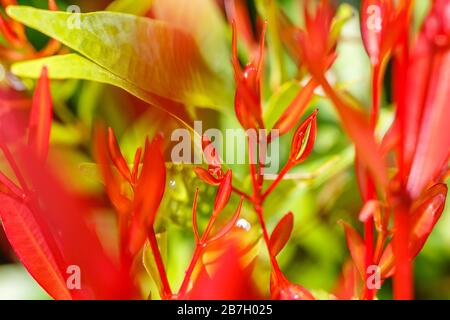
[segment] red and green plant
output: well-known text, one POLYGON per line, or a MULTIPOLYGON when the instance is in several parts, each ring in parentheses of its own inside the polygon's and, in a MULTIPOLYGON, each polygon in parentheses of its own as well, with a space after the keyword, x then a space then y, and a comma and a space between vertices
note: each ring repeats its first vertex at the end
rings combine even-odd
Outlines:
MULTIPOLYGON (((42 288, 54 299, 256 299, 311 300, 323 297, 323 293, 290 280, 293 271, 283 272, 282 255, 297 227, 294 223, 303 212, 287 198, 286 185, 290 182, 302 191, 315 186, 291 178, 317 156, 313 148, 321 136, 322 110, 339 120, 333 123, 345 134, 344 143, 353 147, 355 179, 362 203, 352 224, 337 217, 344 229, 349 255, 334 293, 325 293, 326 298, 373 300, 379 296, 380 287, 368 286, 373 274, 368 271, 374 265, 384 288, 392 277, 394 299, 414 299, 414 262, 442 215, 446 201, 450 138, 445 127, 450 111, 446 99, 450 91, 450 0, 433 1, 422 23, 413 31, 413 0, 362 0, 360 11, 361 44, 367 52, 370 76, 370 112, 343 84, 335 83, 331 75, 341 56, 342 31, 352 18, 350 7, 325 0, 290 1, 300 9, 300 27, 277 1, 261 0, 253 8, 238 0, 200 1, 154 0, 133 6, 119 0, 105 3, 107 12, 78 13, 79 29, 66 27, 72 13, 59 12, 55 1, 48 1, 48 11, 19 5, 14 1, 1 1, 9 18, 0 13, 1 58, 10 73, 25 78, 39 78, 32 97, 8 82, 0 87, 0 219, 7 238, 17 257, 42 288), (214 142, 205 134, 199 147, 207 167, 182 164, 183 178, 190 177, 185 198, 170 189, 178 184, 172 163, 167 162, 170 144, 166 134, 179 124, 192 131, 190 123, 199 119, 218 124, 207 112, 213 112, 232 127, 257 132, 256 140, 247 137, 248 166, 234 166, 223 163, 214 142), (195 241, 188 261, 176 260, 186 266, 184 275, 176 280, 166 251, 170 241, 175 228, 183 228, 183 236, 195 241), (67 149, 93 161, 88 165, 94 172, 97 192, 77 188, 67 149), (254 142, 264 140, 268 143, 281 142, 284 165, 272 181, 264 175, 267 153, 254 142), (103 90, 118 98, 120 107, 114 112, 85 109, 90 97, 103 90), (28 40, 24 24, 49 36, 49 41, 39 50, 28 40), (140 132, 125 146, 118 138, 128 124, 140 132), (79 90, 89 92, 75 112, 70 106, 79 90), (81 270, 80 286, 70 286, 72 265, 81 270), (243 230, 237 221, 244 216, 260 227, 243 230), (181 203, 190 213, 174 217, 167 213, 181 203), (392 92, 392 106, 383 100, 383 90, 392 92), (384 109, 391 111, 392 124, 382 120, 384 109), (140 119, 156 123, 139 131, 140 119), (106 227, 98 220, 112 217, 113 223, 106 227), (55 142, 57 132, 65 137, 55 142), (327 110, 325 100, 335 111, 327 110), (307 109, 313 110, 303 121, 307 109), (204 18, 210 30, 201 23, 204 18)), ((332 174, 325 176, 333 186, 332 174)))

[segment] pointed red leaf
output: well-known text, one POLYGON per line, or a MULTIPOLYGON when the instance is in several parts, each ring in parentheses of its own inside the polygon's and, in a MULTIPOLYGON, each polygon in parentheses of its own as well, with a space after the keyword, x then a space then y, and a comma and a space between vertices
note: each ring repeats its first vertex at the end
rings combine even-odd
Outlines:
POLYGON ((49 145, 51 125, 53 115, 52 108, 52 100, 50 90, 50 85, 48 77, 48 72, 46 67, 44 67, 37 85, 35 91, 33 98, 29 124, 29 144, 36 153, 41 161, 45 160, 47 156, 49 145))
MULTIPOLYGON (((233 63, 235 71, 235 76, 237 88, 235 98, 235 112, 238 119, 241 124, 245 129, 256 128, 264 128, 262 116, 260 85, 264 58, 264 45, 266 29, 267 25, 265 23, 261 38, 260 49, 258 61, 253 61, 248 64, 242 72, 237 55, 237 43, 236 35, 233 36, 233 63)), ((235 33, 237 29, 233 28, 233 32, 235 33)))
POLYGON ((122 194, 122 182, 118 175, 114 174, 112 165, 109 158, 108 141, 103 126, 96 129, 94 140, 94 155, 97 163, 98 163, 104 182, 106 191, 111 202, 120 214, 128 214, 132 208, 130 200, 122 194))
POLYGON ((290 159, 294 164, 298 164, 304 161, 311 153, 313 149, 317 134, 317 117, 318 109, 312 114, 299 126, 294 134, 293 140, 291 146, 290 159))
POLYGON ((440 217, 444 209, 447 195, 448 187, 444 184, 436 184, 436 185, 427 190, 425 193, 414 207, 411 219, 411 239, 410 248, 412 256, 414 257, 419 253, 440 217))
POLYGON ((300 120, 306 108, 310 102, 313 96, 314 92, 318 85, 312 78, 306 85, 306 86, 302 88, 294 99, 286 109, 277 121, 273 128, 274 129, 279 131, 280 136, 290 131, 300 120))
POLYGON ((239 205, 231 220, 223 227, 213 236, 207 240, 208 244, 213 242, 221 239, 229 233, 235 226, 239 218, 243 202, 243 198, 241 198, 239 205))
POLYGON ((273 256, 277 256, 286 245, 292 233, 293 227, 293 216, 292 212, 287 213, 279 222, 273 231, 270 238, 269 247, 270 251, 273 256))
POLYGON ((340 220, 340 224, 344 226, 346 235, 347 244, 354 263, 360 274, 364 279, 366 274, 365 269, 365 247, 364 242, 362 238, 356 230, 348 224, 340 220))
POLYGON ((108 149, 111 159, 118 170, 125 180, 131 181, 131 173, 127 163, 120 150, 120 148, 113 130, 112 128, 108 128, 108 149))
POLYGON ((225 175, 222 181, 219 186, 214 204, 214 214, 217 214, 221 212, 226 206, 231 196, 232 190, 232 172, 230 169, 225 175))
POLYGON ((216 186, 220 185, 220 180, 216 178, 207 170, 200 167, 195 167, 194 170, 198 178, 210 185, 216 186))
POLYGON ((68 300, 72 298, 63 275, 65 271, 61 269, 39 226, 30 210, 23 204, 15 200, 0 193, 0 218, 7 237, 17 255, 25 267, 36 280, 48 293, 52 298, 60 300, 68 300))
POLYGON ((130 252, 135 253, 140 250, 144 244, 146 239, 147 229, 154 224, 157 212, 164 194, 166 182, 166 170, 165 163, 162 151, 162 136, 156 136, 150 144, 147 138, 143 159, 143 164, 142 169, 135 192, 134 205, 136 211, 133 220, 130 233, 130 252))
MULTIPOLYGON (((20 150, 17 155, 21 169, 34 192, 34 196, 30 199, 33 206, 33 214, 42 230, 48 230, 49 234, 46 238, 50 248, 56 247, 61 253, 61 263, 64 275, 68 276, 66 271, 69 266, 78 266, 81 271, 81 289, 71 289, 72 296, 77 299, 128 299, 133 295, 134 286, 130 278, 129 269, 125 266, 119 266, 105 249, 100 241, 91 224, 86 218, 90 216, 92 209, 66 186, 54 173, 37 161, 34 153, 20 150), (48 239, 54 239, 55 243, 50 243, 48 239), (87 248, 90 250, 83 250, 79 248, 87 248)), ((58 163, 58 169, 62 169, 64 164, 58 163)))
MULTIPOLYGON (((450 136, 448 133, 448 119, 450 119, 450 109, 448 106, 448 97, 450 90, 450 56, 450 50, 441 52, 443 54, 434 54, 430 71, 427 88, 423 88, 425 91, 425 97, 421 121, 420 132, 417 138, 417 147, 412 161, 412 165, 407 187, 410 194, 413 198, 417 197, 429 183, 435 182, 443 168, 447 167, 450 154, 450 136)), ((411 74, 411 76, 418 77, 418 75, 411 74)), ((450 8, 450 3, 447 7, 450 8)))

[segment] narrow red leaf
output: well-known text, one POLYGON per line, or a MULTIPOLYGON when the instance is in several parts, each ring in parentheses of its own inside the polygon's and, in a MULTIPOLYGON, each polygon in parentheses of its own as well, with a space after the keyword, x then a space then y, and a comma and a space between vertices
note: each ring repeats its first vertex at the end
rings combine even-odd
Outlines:
POLYGON ((131 181, 131 173, 127 163, 121 152, 120 148, 113 130, 112 128, 108 128, 108 149, 111 159, 118 170, 125 180, 131 181))
POLYGON ((439 183, 427 190, 415 206, 414 206, 411 219, 411 239, 410 248, 412 256, 415 257, 420 251, 424 245, 428 237, 441 216, 444 209, 448 189, 446 185, 439 183))
POLYGON ((134 204, 135 212, 130 233, 130 252, 135 253, 140 250, 144 244, 146 239, 147 228, 153 225, 156 215, 164 194, 166 182, 166 170, 165 163, 162 151, 162 136, 156 136, 150 144, 147 138, 143 159, 143 164, 141 174, 139 178, 135 193, 134 204))
POLYGON ((239 205, 231 220, 213 236, 207 240, 208 244, 221 239, 229 233, 235 226, 238 220, 240 215, 243 202, 243 198, 241 198, 239 205))
POLYGON ((216 178, 207 170, 203 168, 199 167, 195 167, 194 170, 198 178, 210 185, 216 186, 220 185, 220 181, 222 180, 216 178))
POLYGON ((214 214, 217 214, 221 212, 226 206, 231 196, 232 190, 232 172, 230 169, 225 175, 222 181, 219 186, 214 204, 214 214))
MULTIPOLYGON (((260 49, 258 61, 253 61, 248 64, 242 72, 237 55, 237 42, 236 35, 233 36, 233 63, 235 71, 235 77, 237 85, 235 99, 235 112, 238 119, 241 124, 245 129, 256 128, 264 128, 262 114, 260 85, 264 58, 264 43, 267 24, 265 24, 261 37, 260 49)), ((236 28, 234 27, 232 32, 236 33, 236 28)))
POLYGON ((358 270, 361 276, 364 280, 366 274, 365 269, 365 247, 364 242, 362 238, 356 230, 348 224, 340 220, 340 223, 345 229, 347 244, 354 263, 358 270))
POLYGON ((120 214, 128 214, 132 208, 130 200, 122 194, 122 182, 117 175, 114 174, 112 165, 109 158, 108 141, 103 127, 96 128, 94 139, 94 155, 97 163, 98 163, 105 185, 106 191, 110 200, 116 209, 120 214))
POLYGON ((36 280, 48 293, 52 298, 60 300, 68 300, 72 299, 71 294, 68 289, 63 275, 66 271, 61 269, 57 262, 53 253, 49 246, 41 229, 29 209, 23 204, 11 198, 0 193, 0 218, 7 237, 17 255, 25 267, 36 280))
MULTIPOLYGON (((30 188, 35 192, 32 199, 34 217, 40 226, 46 226, 50 234, 48 238, 55 239, 55 248, 59 249, 63 259, 62 264, 65 275, 69 266, 77 266, 81 271, 81 288, 70 290, 74 298, 91 299, 130 299, 134 292, 134 287, 129 274, 130 270, 125 266, 118 266, 103 246, 86 217, 90 216, 92 209, 85 202, 81 201, 74 193, 70 192, 58 177, 39 162, 33 152, 23 150, 16 153, 24 175, 30 183, 30 188), (80 248, 88 248, 88 250, 80 250, 80 248)), ((63 164, 58 163, 60 169, 63 164)), ((52 242, 48 245, 53 248, 52 242)))
POLYGON ((50 90, 50 85, 48 77, 48 71, 46 67, 44 67, 35 90, 33 98, 29 124, 29 144, 36 153, 39 159, 43 162, 47 157, 50 137, 51 125, 53 115, 52 108, 52 100, 50 90))
POLYGON ((269 245, 269 249, 272 255, 276 257, 286 245, 292 233, 293 229, 293 213, 289 212, 281 219, 273 231, 271 235, 269 245))
POLYGON ((233 34, 239 34, 243 38, 248 49, 251 51, 257 46, 257 42, 255 39, 252 28, 250 17, 247 6, 243 0, 225 0, 224 3, 227 16, 229 23, 233 25, 233 29, 234 27, 238 31, 234 31, 233 34))
POLYGON ((317 116, 318 110, 317 110, 307 118, 297 129, 294 135, 291 146, 290 159, 294 164, 298 164, 304 161, 312 152, 317 134, 317 116))
POLYGON ((450 154, 450 136, 448 133, 448 119, 450 119, 450 109, 448 106, 448 97, 450 90, 450 56, 450 49, 444 53, 435 55, 433 59, 433 66, 430 73, 429 86, 426 92, 426 100, 425 100, 420 131, 417 142, 417 147, 413 159, 407 187, 410 194, 413 198, 418 196, 429 183, 436 182, 435 180, 443 169, 447 167, 450 154))
POLYGON ((302 88, 294 99, 286 109, 274 125, 273 129, 278 130, 280 136, 290 131, 300 120, 306 108, 310 102, 313 96, 314 92, 318 85, 317 82, 312 79, 306 84, 306 86, 302 88))

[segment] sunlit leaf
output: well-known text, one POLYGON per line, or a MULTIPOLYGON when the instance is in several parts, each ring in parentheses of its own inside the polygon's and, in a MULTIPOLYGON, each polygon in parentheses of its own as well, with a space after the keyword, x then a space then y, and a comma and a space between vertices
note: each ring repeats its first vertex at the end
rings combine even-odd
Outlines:
POLYGON ((115 0, 110 3, 106 9, 108 11, 118 12, 131 14, 138 15, 138 16, 143 15, 149 11, 152 5, 154 0, 142 0, 138 1, 134 0, 115 0))
POLYGON ((105 69, 111 74, 132 84, 142 90, 163 97, 190 105, 223 105, 230 96, 230 92, 226 92, 223 81, 214 73, 203 58, 193 37, 178 28, 171 26, 164 22, 125 14, 108 12, 99 12, 88 14, 80 14, 80 26, 70 25, 71 13, 46 11, 22 6, 9 6, 6 11, 13 18, 54 38, 73 49, 105 69))

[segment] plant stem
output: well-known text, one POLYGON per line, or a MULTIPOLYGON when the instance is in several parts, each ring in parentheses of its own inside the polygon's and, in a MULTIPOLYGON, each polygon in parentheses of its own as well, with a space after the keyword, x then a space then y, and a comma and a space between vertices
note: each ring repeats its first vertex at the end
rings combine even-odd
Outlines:
POLYGON ((206 246, 207 240, 215 222, 217 217, 217 215, 214 211, 203 234, 200 240, 196 245, 193 256, 188 267, 184 278, 178 293, 178 297, 183 297, 186 293, 188 289, 191 278, 196 265, 203 252, 203 251, 206 246))
MULTIPOLYGON (((271 263, 274 273, 279 281, 282 274, 277 261, 271 252, 270 247, 270 240, 264 218, 263 209, 263 203, 265 199, 264 195, 269 194, 271 190, 265 192, 263 196, 261 193, 263 180, 261 172, 258 170, 256 174, 255 169, 254 171, 255 167, 250 160, 250 170, 253 171, 252 174, 253 180, 252 178, 254 192, 252 201, 254 209, 258 217, 262 230, 263 236, 269 255, 271 263), (258 175, 255 178, 254 174, 258 175)), ((289 169, 287 164, 283 170, 284 172, 280 179, 280 175, 272 185, 273 185, 272 191, 278 183, 276 181, 282 179, 289 169)), ((253 144, 249 143, 250 149, 250 154, 253 154, 252 145, 253 144)), ((258 162, 260 162, 260 157, 258 157, 258 162)))
POLYGON ((155 233, 153 229, 154 228, 151 228, 148 235, 149 242, 152 250, 157 267, 160 277, 163 288, 163 292, 161 292, 161 296, 163 299, 167 299, 171 297, 172 297, 172 292, 170 286, 164 266, 164 265, 160 252, 155 233))
POLYGON ((413 296, 413 282, 412 265, 410 256, 408 243, 409 237, 409 221, 408 210, 404 203, 400 199, 401 203, 396 206, 394 214, 394 222, 395 230, 394 239, 395 273, 393 282, 394 286, 394 298, 398 300, 410 300, 413 296))

